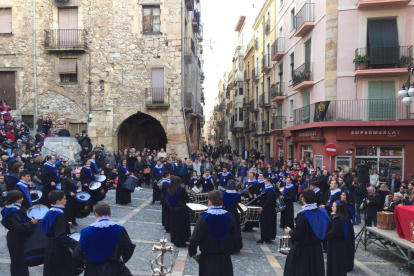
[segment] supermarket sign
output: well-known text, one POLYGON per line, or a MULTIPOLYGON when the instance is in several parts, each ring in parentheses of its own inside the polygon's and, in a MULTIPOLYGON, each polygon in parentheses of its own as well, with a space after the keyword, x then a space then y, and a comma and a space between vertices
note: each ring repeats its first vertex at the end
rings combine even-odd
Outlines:
POLYGON ((406 127, 395 128, 387 127, 375 127, 353 128, 337 128, 337 140, 411 140, 414 134, 414 130, 408 126, 406 127))

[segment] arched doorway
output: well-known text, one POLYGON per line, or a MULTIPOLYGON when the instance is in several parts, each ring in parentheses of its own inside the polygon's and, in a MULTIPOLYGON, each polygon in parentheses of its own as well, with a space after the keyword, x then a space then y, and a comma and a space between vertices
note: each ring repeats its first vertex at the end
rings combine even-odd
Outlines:
POLYGON ((163 127, 158 120, 151 116, 141 112, 131 116, 124 121, 119 128, 118 135, 118 148, 122 149, 125 147, 133 147, 140 151, 144 148, 154 149, 158 149, 162 148, 166 149, 167 137, 163 127))

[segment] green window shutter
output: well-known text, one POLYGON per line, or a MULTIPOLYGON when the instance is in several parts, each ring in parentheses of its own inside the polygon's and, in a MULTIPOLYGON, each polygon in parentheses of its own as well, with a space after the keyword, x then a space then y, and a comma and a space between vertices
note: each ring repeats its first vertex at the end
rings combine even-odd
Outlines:
POLYGON ((368 38, 369 46, 367 53, 370 57, 370 64, 375 65, 375 64, 379 65, 394 64, 398 63, 400 55, 400 50, 398 38, 398 31, 396 19, 389 19, 385 20, 368 20, 368 38))
POLYGON ((369 81, 369 91, 368 110, 369 120, 395 120, 396 109, 395 88, 395 81, 369 81))
POLYGON ((310 115, 310 93, 311 92, 307 91, 302 94, 302 104, 303 108, 302 121, 309 123, 310 115))

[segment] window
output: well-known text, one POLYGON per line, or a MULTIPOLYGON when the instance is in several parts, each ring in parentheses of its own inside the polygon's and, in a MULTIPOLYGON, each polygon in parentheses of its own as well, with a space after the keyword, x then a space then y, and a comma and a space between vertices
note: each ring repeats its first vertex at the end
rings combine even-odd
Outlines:
POLYGON ((240 86, 239 89, 239 95, 243 95, 243 86, 240 86))
POLYGON ((156 33, 160 32, 160 7, 158 6, 143 6, 143 32, 146 33, 156 33))
POLYGON ((152 89, 151 87, 152 101, 154 103, 164 103, 164 68, 154 68, 151 70, 152 80, 152 89))
POLYGON ((71 135, 71 137, 73 137, 77 134, 80 134, 82 131, 87 129, 87 124, 85 123, 69 123, 69 129, 68 129, 71 135))
POLYGON ((296 22, 295 15, 295 11, 294 7, 291 11, 291 31, 295 30, 296 28, 296 22))
POLYGON ((34 116, 32 115, 22 115, 22 121, 25 122, 26 126, 27 125, 32 131, 34 127, 34 116))
POLYGON ((369 81, 368 84, 369 101, 368 106, 368 119, 372 121, 377 120, 389 120, 394 121, 396 117, 395 86, 395 81, 369 81))
POLYGON ((12 9, 10 8, 0 8, 0 33, 4 34, 8 34, 12 33, 12 9))
POLYGON ((305 123, 310 123, 310 93, 311 92, 307 91, 302 94, 302 107, 303 105, 302 112, 302 122, 305 123))
POLYGON ((243 121, 243 108, 241 107, 239 107, 239 121, 243 121))
POLYGON ((336 156, 335 163, 335 168, 338 168, 336 167, 341 166, 343 169, 345 166, 352 169, 352 160, 351 156, 336 156))
POLYGON ((292 98, 289 102, 289 116, 292 120, 293 119, 294 109, 294 102, 292 98))
POLYGON ((323 156, 321 155, 315 155, 314 158, 314 167, 315 169, 319 167, 321 170, 323 166, 323 156))
POLYGON ((294 73, 295 68, 293 67, 295 66, 294 63, 294 54, 293 52, 290 56, 290 60, 291 74, 291 79, 293 79, 294 73))
POLYGON ((59 68, 60 82, 63 83, 75 83, 78 81, 77 76, 77 59, 59 59, 59 68))

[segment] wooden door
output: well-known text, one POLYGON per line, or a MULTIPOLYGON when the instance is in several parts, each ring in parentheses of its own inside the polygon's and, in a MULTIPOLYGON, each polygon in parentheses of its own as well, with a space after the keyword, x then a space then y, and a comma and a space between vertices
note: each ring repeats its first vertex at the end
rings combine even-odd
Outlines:
POLYGON ((58 19, 59 29, 59 46, 66 47, 74 47, 78 45, 78 31, 79 33, 78 26, 78 10, 79 9, 75 8, 59 9, 58 19))
POLYGON ((7 103, 12 109, 16 109, 16 101, 15 80, 15 72, 0 72, 0 97, 1 99, 5 99, 7 103))

